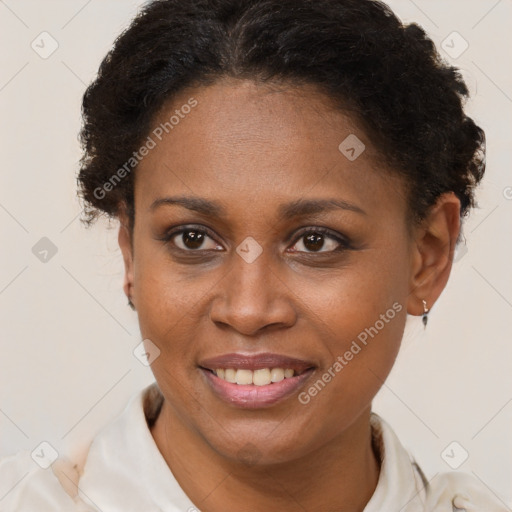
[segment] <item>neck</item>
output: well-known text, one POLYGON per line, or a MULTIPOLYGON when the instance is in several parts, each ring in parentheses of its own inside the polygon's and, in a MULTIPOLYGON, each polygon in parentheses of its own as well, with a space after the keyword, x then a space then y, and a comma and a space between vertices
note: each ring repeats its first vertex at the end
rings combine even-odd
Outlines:
POLYGON ((374 453, 371 434, 369 408, 347 429, 318 449, 299 459, 283 463, 268 465, 255 464, 250 465, 227 459, 214 450, 205 440, 182 423, 165 401, 152 431, 153 438, 177 481, 193 503, 204 512, 215 512, 246 509, 249 502, 254 512, 267 512, 268 510, 322 512, 333 510, 341 512, 362 512, 375 490, 379 474, 378 455, 374 453))

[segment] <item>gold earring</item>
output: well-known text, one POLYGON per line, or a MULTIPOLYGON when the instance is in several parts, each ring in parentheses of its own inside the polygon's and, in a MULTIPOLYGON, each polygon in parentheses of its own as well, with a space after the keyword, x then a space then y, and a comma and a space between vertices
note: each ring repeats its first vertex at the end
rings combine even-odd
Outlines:
POLYGON ((425 300, 422 300, 423 304, 424 312, 422 316, 422 321, 424 325, 425 330, 426 329, 428 318, 429 309, 425 300))

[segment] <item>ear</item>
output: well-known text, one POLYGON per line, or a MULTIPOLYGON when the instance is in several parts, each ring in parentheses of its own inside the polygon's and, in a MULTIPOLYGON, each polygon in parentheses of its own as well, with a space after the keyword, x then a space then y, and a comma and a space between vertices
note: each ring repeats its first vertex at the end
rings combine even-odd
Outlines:
POLYGON ((123 257, 125 271, 123 288, 126 296, 135 306, 136 302, 134 284, 133 246, 132 237, 129 226, 128 218, 126 214, 123 212, 119 214, 120 226, 118 236, 118 241, 123 257))
POLYGON ((446 285, 451 271, 455 248, 460 230, 460 201, 452 191, 441 195, 436 204, 432 207, 421 225, 414 229, 414 235, 410 285, 410 291, 407 304, 407 313, 414 315, 422 315, 424 311, 423 302, 424 299, 429 310, 436 301, 446 285))

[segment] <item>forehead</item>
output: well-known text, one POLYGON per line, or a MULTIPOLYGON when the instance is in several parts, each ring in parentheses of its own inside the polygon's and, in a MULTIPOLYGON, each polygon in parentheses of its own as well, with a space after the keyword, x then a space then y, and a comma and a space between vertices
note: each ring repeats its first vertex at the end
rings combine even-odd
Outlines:
POLYGON ((312 87, 272 87, 257 85, 251 81, 225 80, 209 86, 185 90, 162 109, 154 120, 150 135, 155 145, 142 160, 137 168, 135 192, 138 211, 149 211, 154 201, 166 196, 184 195, 215 199, 223 207, 224 213, 230 210, 250 210, 252 205, 258 205, 258 210, 274 208, 276 215, 283 214, 282 203, 303 198, 335 198, 364 206, 365 210, 378 210, 385 196, 390 208, 394 193, 397 209, 403 208, 403 194, 397 177, 384 168, 383 160, 356 122, 333 105, 327 98, 312 87))

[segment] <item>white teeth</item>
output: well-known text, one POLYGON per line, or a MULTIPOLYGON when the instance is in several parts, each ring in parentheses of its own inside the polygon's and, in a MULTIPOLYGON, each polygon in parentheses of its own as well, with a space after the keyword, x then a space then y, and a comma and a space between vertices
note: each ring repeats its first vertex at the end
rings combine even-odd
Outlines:
MULTIPOLYGON (((225 375, 224 379, 228 382, 232 383, 236 383, 236 370, 232 369, 226 369, 225 371, 225 375)), ((220 375, 218 376, 221 378, 222 378, 220 375)))
POLYGON ((266 369, 262 369, 256 370, 253 373, 253 383, 258 386, 267 385, 271 383, 271 375, 270 371, 267 367, 266 369))
POLYGON ((253 372, 250 370, 243 369, 239 369, 236 373, 236 383, 240 385, 249 385, 253 383, 253 372))
POLYGON ((258 386, 262 386, 280 382, 284 379, 293 377, 295 373, 293 369, 273 368, 271 369, 265 368, 252 371, 247 369, 216 369, 214 372, 219 378, 230 383, 235 383, 239 385, 249 385, 253 384, 258 386))
POLYGON ((275 368, 271 370, 271 381, 274 382, 279 382, 283 380, 284 378, 285 373, 283 369, 279 368, 275 368))

